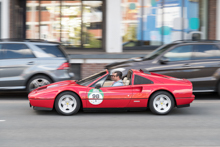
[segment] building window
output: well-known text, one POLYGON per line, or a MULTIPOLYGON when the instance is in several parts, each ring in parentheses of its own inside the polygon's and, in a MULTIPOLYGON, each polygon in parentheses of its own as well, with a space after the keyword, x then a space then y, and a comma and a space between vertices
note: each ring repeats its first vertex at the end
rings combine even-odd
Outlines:
POLYGON ((60 42, 67 47, 74 48, 95 48, 99 49, 102 48, 103 30, 102 32, 103 18, 103 1, 99 0, 65 0, 67 1, 61 0, 27 0, 27 9, 26 14, 27 18, 26 22, 26 26, 28 26, 28 29, 26 29, 26 38, 31 39, 42 39, 50 41, 55 41, 60 42))
POLYGON ((60 20, 60 1, 40 1, 40 35, 40 39, 42 39, 50 41, 60 41, 60 31, 61 27, 60 20))
POLYGON ((31 39, 39 39, 39 10, 37 10, 37 7, 39 7, 39 1, 27 1, 27 5, 25 6, 27 6, 26 17, 26 26, 28 26, 26 30, 26 38, 31 39))
POLYGON ((142 1, 140 0, 122 0, 121 6, 122 20, 122 33, 123 47, 130 47, 137 46, 141 46, 141 27, 142 23, 140 23, 142 18, 142 8, 141 10, 142 1))
POLYGON ((207 6, 208 0, 123 0, 121 5, 122 9, 122 34, 123 46, 125 49, 131 47, 140 47, 159 46, 165 44, 170 43, 177 40, 200 39, 207 39, 207 6))

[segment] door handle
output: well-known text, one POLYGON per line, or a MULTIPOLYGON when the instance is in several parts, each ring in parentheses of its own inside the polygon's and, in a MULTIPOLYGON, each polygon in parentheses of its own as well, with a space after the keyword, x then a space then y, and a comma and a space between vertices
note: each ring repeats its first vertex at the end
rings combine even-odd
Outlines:
POLYGON ((183 67, 190 67, 192 65, 188 64, 184 64, 183 67))
POLYGON ((34 62, 32 61, 30 62, 28 62, 27 65, 34 65, 34 62))

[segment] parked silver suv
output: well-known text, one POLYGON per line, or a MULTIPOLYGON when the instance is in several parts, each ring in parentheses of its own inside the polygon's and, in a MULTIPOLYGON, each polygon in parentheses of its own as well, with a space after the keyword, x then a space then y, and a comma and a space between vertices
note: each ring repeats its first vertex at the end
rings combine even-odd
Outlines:
POLYGON ((74 74, 69 72, 69 61, 67 56, 64 52, 61 45, 57 43, 42 42, 38 41, 39 42, 34 42, 30 40, 20 41, 15 42, 9 41, 1 41, 0 44, 0 90, 26 90, 29 92, 38 87, 49 84, 54 82, 71 79, 74 74))

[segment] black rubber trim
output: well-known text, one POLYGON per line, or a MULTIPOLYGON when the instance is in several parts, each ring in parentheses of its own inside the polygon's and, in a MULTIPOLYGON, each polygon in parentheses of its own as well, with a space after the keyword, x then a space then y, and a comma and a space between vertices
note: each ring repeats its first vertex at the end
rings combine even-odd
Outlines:
POLYGON ((133 108, 83 108, 83 111, 140 111, 147 110, 147 107, 137 107, 133 108))
MULTIPOLYGON (((135 100, 141 100, 144 99, 142 100, 148 99, 150 98, 103 98, 103 100, 128 100, 126 99, 135 100)), ((85 99, 81 99, 84 100, 97 100, 94 98, 88 98, 90 99, 87 98, 85 99)))
POLYGON ((178 105, 177 108, 190 107, 190 104, 186 104, 184 105, 178 105))
POLYGON ((50 111, 54 108, 49 108, 41 107, 33 107, 34 110, 45 110, 50 111))

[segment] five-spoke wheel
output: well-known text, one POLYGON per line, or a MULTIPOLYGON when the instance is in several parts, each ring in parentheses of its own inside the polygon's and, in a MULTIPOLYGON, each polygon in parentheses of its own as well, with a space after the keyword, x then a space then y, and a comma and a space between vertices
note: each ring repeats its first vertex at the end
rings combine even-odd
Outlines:
POLYGON ((151 97, 149 107, 150 105, 150 109, 153 113, 158 114, 168 114, 174 106, 174 100, 172 95, 167 92, 163 91, 161 91, 154 93, 151 97))
POLYGON ((57 96, 56 100, 55 101, 55 108, 58 113, 65 115, 72 115, 78 112, 80 108, 80 102, 79 97, 75 94, 71 92, 64 92, 57 96))

